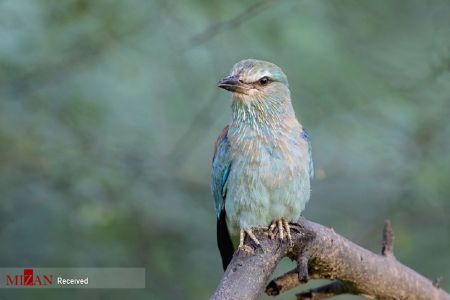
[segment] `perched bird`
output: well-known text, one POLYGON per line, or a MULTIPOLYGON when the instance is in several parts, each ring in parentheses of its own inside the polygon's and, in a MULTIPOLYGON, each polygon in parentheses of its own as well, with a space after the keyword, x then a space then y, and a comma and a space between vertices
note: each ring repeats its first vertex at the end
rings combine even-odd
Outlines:
POLYGON ((252 59, 246 59, 235 64, 230 75, 218 82, 216 86, 232 92, 232 120, 221 132, 215 144, 212 165, 212 190, 217 218, 217 238, 224 270, 231 260, 234 250, 230 235, 240 233, 239 250, 252 252, 250 246, 243 244, 246 233, 257 246, 261 245, 253 233, 253 229, 267 228, 272 233, 277 230, 281 242, 286 237, 291 244, 290 222, 297 221, 310 196, 310 180, 313 176, 313 164, 309 136, 297 119, 292 106, 287 78, 281 69, 273 63, 252 59))

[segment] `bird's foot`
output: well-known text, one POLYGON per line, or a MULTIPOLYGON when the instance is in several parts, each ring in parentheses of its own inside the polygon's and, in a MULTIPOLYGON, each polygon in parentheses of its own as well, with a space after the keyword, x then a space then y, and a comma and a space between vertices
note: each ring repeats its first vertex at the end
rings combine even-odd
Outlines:
POLYGON ((271 224, 268 228, 268 234, 271 239, 275 239, 277 235, 278 234, 280 241, 283 242, 286 235, 286 237, 291 247, 293 244, 292 240, 290 224, 284 219, 279 219, 281 220, 273 221, 271 224))
POLYGON ((245 238, 245 234, 247 234, 254 243, 259 247, 261 246, 259 241, 254 234, 251 229, 241 229, 240 232, 240 242, 238 247, 238 251, 243 253, 246 256, 253 255, 255 254, 255 250, 250 246, 244 244, 245 238))

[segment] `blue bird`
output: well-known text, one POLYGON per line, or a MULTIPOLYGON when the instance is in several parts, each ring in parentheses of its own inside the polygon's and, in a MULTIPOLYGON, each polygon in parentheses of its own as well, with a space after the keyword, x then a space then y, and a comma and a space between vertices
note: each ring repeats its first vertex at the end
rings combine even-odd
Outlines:
POLYGON ((217 238, 224 270, 231 260, 234 250, 230 234, 240 236, 238 249, 247 252, 253 252, 251 247, 244 244, 245 234, 257 245, 261 245, 252 230, 266 228, 271 233, 277 230, 281 242, 286 238, 291 243, 290 222, 297 221, 310 197, 310 180, 313 176, 313 164, 309 136, 297 119, 291 101, 287 78, 279 67, 269 62, 247 58, 235 64, 230 75, 218 82, 217 86, 232 93, 232 120, 222 131, 215 144, 213 157, 211 182, 217 220, 217 238))

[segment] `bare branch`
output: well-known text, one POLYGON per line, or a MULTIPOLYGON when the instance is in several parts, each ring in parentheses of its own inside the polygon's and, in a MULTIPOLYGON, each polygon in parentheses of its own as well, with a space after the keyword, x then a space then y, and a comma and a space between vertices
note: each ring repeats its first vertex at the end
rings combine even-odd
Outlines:
POLYGON ((393 244, 394 236, 390 221, 389 220, 385 220, 383 231, 383 240, 382 255, 389 257, 394 257, 393 244))
POLYGON ((312 289, 307 292, 300 293, 296 295, 296 299, 299 300, 313 300, 324 299, 343 294, 350 292, 347 287, 348 286, 344 285, 341 281, 335 281, 331 283, 330 284, 318 287, 319 288, 312 289))
POLYGON ((272 280, 267 286, 265 292, 267 294, 271 296, 275 296, 287 291, 293 288, 294 288, 300 284, 298 269, 296 268, 292 270, 277 278, 272 280))
MULTIPOLYGON (((290 248, 286 243, 280 244, 278 240, 270 240, 268 236, 260 231, 256 233, 264 251, 258 248, 255 255, 245 257, 238 253, 233 258, 215 292, 211 299, 219 300, 232 299, 257 299, 277 264, 285 255, 295 260, 300 257, 307 258, 307 267, 309 279, 337 279, 339 283, 335 283, 299 295, 303 300, 308 294, 317 297, 312 299, 318 299, 343 293, 347 293, 385 300, 403 299, 416 300, 430 299, 439 300, 450 300, 450 295, 441 289, 437 289, 432 282, 394 259, 381 255, 375 254, 357 245, 337 234, 331 229, 302 218, 295 226, 299 228, 292 233, 294 247, 290 248)), ((266 292, 270 295, 277 295, 295 287, 301 283, 298 274, 298 268, 272 281, 267 285, 266 292)))
POLYGON ((434 282, 433 281, 433 286, 437 288, 439 288, 441 283, 443 279, 442 275, 441 277, 440 275, 439 278, 438 276, 434 282))
POLYGON ((310 256, 308 252, 304 253, 303 252, 301 256, 297 258, 297 271, 298 279, 301 283, 305 283, 308 282, 309 273, 308 270, 308 264, 310 256))

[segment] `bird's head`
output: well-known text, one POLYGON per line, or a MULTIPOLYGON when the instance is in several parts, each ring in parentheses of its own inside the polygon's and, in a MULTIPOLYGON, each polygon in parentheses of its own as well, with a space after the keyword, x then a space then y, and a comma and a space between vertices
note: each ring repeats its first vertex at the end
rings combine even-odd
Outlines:
POLYGON ((287 78, 281 69, 276 65, 270 62, 252 59, 245 59, 234 65, 230 74, 222 80, 217 83, 217 86, 233 93, 233 99, 244 102, 247 104, 254 102, 268 101, 276 103, 285 100, 290 101, 290 97, 287 78))

